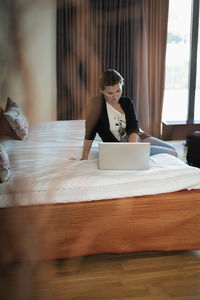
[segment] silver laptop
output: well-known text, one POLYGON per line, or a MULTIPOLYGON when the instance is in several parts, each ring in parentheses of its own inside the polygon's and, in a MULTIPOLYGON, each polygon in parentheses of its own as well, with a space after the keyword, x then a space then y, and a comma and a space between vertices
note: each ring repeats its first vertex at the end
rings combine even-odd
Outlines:
POLYGON ((149 168, 150 148, 150 143, 129 143, 107 142, 103 143, 99 143, 99 169, 108 170, 143 170, 149 168))

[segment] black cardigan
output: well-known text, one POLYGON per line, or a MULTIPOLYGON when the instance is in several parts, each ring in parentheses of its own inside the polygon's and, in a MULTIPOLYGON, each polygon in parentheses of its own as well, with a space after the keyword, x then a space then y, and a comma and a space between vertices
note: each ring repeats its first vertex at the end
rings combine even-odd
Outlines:
MULTIPOLYGON (((110 127, 106 106, 106 102, 103 96, 99 96, 92 99, 90 103, 86 119, 86 130, 85 139, 89 140, 93 140, 97 132, 101 138, 103 142, 119 142, 114 136, 111 132, 109 127, 110 127)), ((119 104, 120 104, 125 114, 126 122, 126 131, 128 135, 132 133, 139 133, 138 121, 133 102, 131 98, 122 96, 119 100, 119 104)))

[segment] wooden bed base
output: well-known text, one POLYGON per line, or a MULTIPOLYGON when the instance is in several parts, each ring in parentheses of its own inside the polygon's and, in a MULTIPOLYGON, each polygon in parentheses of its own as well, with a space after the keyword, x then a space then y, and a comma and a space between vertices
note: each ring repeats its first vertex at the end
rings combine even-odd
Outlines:
POLYGON ((76 256, 81 256, 94 254, 113 253, 121 253, 143 251, 152 251, 189 250, 200 249, 200 190, 184 190, 178 192, 163 194, 138 197, 77 203, 38 205, 34 206, 6 208, 0 209, 0 262, 7 262, 31 260, 37 260, 58 259, 76 256))

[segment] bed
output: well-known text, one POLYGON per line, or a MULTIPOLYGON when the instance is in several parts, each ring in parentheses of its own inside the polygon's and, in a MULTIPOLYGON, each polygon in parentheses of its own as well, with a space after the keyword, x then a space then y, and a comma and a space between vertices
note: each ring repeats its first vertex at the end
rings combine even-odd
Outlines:
POLYGON ((112 253, 121 253, 141 251, 160 251, 200 249, 200 169, 188 166, 179 159, 166 154, 155 155, 151 157, 149 170, 141 171, 104 171, 98 169, 98 138, 94 141, 90 156, 88 161, 80 161, 84 132, 84 121, 60 121, 39 123, 30 127, 28 138, 22 141, 2 136, 0 142, 7 151, 11 165, 11 178, 0 185, 0 262, 55 259, 95 254, 112 253), (71 156, 77 160, 70 160, 71 156))

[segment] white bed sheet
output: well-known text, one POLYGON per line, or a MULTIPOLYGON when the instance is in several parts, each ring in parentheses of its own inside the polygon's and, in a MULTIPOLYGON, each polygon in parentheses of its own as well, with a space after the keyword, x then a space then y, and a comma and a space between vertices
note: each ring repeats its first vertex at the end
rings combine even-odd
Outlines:
POLYGON ((150 159, 150 169, 138 171, 110 171, 98 169, 98 139, 94 141, 90 156, 88 161, 80 161, 82 149, 84 132, 84 121, 61 121, 38 123, 31 127, 28 139, 25 141, 18 141, 6 138, 1 138, 1 141, 8 152, 11 163, 11 177, 9 181, 0 185, 0 207, 21 206, 52 203, 62 203, 86 201, 119 198, 172 192, 184 189, 193 189, 200 188, 200 169, 188 166, 178 158, 165 154, 154 155, 150 159), (70 156, 78 160, 69 160, 70 156))

